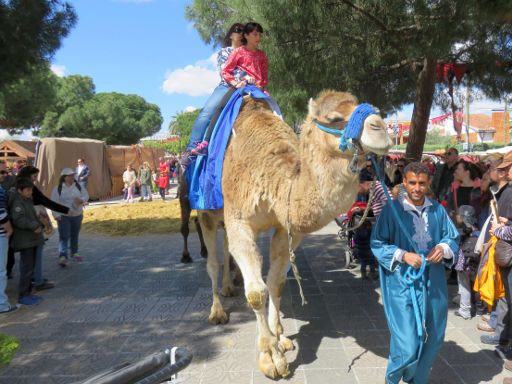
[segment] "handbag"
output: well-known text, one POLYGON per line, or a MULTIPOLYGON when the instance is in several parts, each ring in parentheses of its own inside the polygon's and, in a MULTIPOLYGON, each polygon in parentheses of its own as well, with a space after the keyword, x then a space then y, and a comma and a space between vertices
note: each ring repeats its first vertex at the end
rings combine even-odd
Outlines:
POLYGON ((496 264, 502 267, 508 267, 512 266, 512 244, 504 240, 500 239, 496 242, 495 249, 495 258, 496 264))

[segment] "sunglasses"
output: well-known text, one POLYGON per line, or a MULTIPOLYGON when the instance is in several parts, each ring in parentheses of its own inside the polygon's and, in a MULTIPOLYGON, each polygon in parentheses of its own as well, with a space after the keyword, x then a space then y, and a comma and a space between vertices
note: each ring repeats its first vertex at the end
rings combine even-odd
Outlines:
POLYGON ((232 31, 235 33, 241 33, 243 32, 243 28, 239 27, 237 27, 232 31))
POLYGON ((447 157, 448 156, 455 154, 454 152, 450 152, 446 153, 447 157))

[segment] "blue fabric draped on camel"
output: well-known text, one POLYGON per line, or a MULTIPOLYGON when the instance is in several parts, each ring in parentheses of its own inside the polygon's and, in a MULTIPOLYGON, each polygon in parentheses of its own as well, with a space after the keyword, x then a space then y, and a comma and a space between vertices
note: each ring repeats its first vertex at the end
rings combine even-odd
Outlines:
POLYGON ((221 113, 213 131, 208 148, 208 156, 198 156, 188 167, 186 176, 189 188, 189 196, 190 204, 192 209, 206 210, 223 209, 222 180, 222 171, 225 151, 227 147, 232 130, 233 125, 237 117, 245 95, 249 95, 254 98, 264 100, 268 103, 271 109, 281 118, 281 113, 277 104, 271 97, 263 92, 258 88, 254 86, 247 86, 243 88, 236 90, 221 113))

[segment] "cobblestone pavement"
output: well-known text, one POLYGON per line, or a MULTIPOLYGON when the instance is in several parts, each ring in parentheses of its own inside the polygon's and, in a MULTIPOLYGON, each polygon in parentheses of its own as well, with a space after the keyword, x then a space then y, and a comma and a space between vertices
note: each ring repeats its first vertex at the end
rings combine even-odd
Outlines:
MULTIPOLYGON (((194 384, 223 383, 248 384, 271 383, 256 368, 256 321, 242 294, 223 300, 231 320, 227 325, 212 326, 207 323, 211 297, 205 261, 199 257, 197 234, 191 234, 191 252, 195 260, 194 264, 184 265, 179 263, 182 243, 180 235, 111 238, 87 235, 81 236, 81 252, 86 260, 80 264, 74 263, 63 270, 56 265, 57 238, 50 239, 45 248, 44 275, 57 283, 56 288, 42 293, 45 299, 38 307, 21 309, 0 319, 0 332, 17 336, 21 342, 21 348, 10 366, 0 370, 0 384, 72 383, 124 361, 132 361, 170 345, 188 347, 194 354, 193 362, 180 374, 180 382, 194 384)), ((357 271, 343 271, 344 260, 342 244, 336 235, 337 227, 333 224, 305 239, 296 254, 308 305, 302 306, 296 283, 290 278, 283 294, 282 316, 285 334, 295 341, 297 349, 287 353, 292 375, 285 383, 383 383, 389 339, 377 283, 361 280, 357 271)), ((476 325, 479 319, 465 320, 455 317, 451 308, 445 344, 433 369, 430 383, 500 383, 507 374, 492 348, 480 343, 476 325)), ((8 292, 14 303, 17 279, 9 280, 8 292)), ((258 243, 265 252, 268 248, 269 236, 264 234, 258 243)))

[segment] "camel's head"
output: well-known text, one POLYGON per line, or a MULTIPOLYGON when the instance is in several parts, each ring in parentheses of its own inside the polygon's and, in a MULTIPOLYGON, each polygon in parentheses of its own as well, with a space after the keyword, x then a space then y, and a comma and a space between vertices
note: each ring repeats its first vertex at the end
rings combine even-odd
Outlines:
POLYGON ((377 110, 366 104, 358 105, 358 100, 352 95, 348 93, 331 91, 324 91, 318 96, 316 100, 311 99, 309 103, 309 116, 318 127, 324 131, 341 137, 341 144, 339 139, 335 141, 332 137, 327 140, 340 146, 340 150, 345 150, 350 141, 366 153, 374 153, 379 155, 383 155, 387 153, 392 144, 391 140, 388 134, 384 120, 380 116, 377 110))

